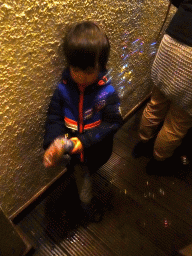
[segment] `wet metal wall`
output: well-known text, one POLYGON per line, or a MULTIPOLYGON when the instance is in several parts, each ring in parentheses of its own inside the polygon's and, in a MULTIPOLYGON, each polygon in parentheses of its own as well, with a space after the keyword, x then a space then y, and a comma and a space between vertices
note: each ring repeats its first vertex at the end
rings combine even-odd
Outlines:
MULTIPOLYGON (((72 22, 90 19, 95 21, 103 27, 108 34, 111 44, 111 54, 109 64, 110 75, 122 101, 122 112, 124 116, 148 95, 151 89, 150 76, 150 66, 158 46, 156 39, 165 17, 168 5, 168 0, 121 0, 117 1, 111 0, 67 0, 63 1, 49 0, 5 0, 0 2, 0 115, 0 204, 9 217, 16 213, 62 171, 61 167, 46 170, 42 164, 42 158, 43 152, 42 148, 43 130, 46 112, 51 96, 60 77, 65 64, 62 52, 62 40, 65 29, 72 22)), ((172 7, 168 20, 175 11, 172 7)))

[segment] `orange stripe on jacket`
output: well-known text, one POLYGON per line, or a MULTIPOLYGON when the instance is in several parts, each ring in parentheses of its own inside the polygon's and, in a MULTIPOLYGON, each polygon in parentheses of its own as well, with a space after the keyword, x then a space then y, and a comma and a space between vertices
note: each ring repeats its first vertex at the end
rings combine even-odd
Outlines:
POLYGON ((84 128, 85 129, 89 129, 99 126, 101 124, 101 120, 99 120, 90 124, 85 125, 84 128))
POLYGON ((73 120, 66 117, 64 118, 65 124, 68 128, 70 128, 74 130, 78 130, 78 126, 76 121, 73 120))
MULTIPOLYGON (((66 126, 69 128, 77 130, 77 122, 73 120, 66 117, 64 118, 66 126)), ((99 120, 92 123, 88 124, 87 123, 84 127, 85 131, 86 130, 99 126, 101 124, 101 120, 99 120)))

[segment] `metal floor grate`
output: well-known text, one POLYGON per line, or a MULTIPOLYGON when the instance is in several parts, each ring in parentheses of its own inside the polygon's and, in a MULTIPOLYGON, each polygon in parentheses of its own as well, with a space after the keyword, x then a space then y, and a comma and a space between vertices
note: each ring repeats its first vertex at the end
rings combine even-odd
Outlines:
POLYGON ((94 183, 93 185, 95 194, 102 204, 105 209, 103 219, 98 223, 82 223, 78 217, 79 211, 77 205, 77 200, 76 191, 72 180, 64 175, 52 190, 48 196, 37 205, 17 224, 29 238, 33 241, 35 250, 32 255, 41 255, 50 256, 54 255, 81 256, 157 256, 180 255, 178 251, 192 243, 192 235, 191 231, 192 219, 192 211, 190 206, 192 202, 192 190, 190 184, 191 180, 190 173, 184 181, 175 177, 158 177, 148 176, 145 171, 145 167, 149 159, 142 157, 139 159, 132 159, 131 152, 133 147, 137 141, 138 122, 141 112, 138 112, 119 130, 115 137, 113 154, 109 161, 94 176, 94 183))

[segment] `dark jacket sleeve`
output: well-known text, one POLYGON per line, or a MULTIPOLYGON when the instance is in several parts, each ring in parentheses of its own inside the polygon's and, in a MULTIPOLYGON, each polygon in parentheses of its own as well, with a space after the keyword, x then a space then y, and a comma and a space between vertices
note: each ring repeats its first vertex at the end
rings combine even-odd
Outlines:
POLYGON ((106 106, 105 107, 103 111, 102 119, 102 123, 99 126, 89 130, 85 131, 85 133, 81 134, 78 135, 78 137, 81 141, 84 147, 84 148, 88 148, 93 145, 100 142, 108 136, 113 135, 114 135, 121 126, 123 123, 123 119, 120 112, 120 103, 118 95, 114 91, 107 100, 106 106))
POLYGON ((47 119, 45 125, 45 131, 43 144, 43 148, 45 149, 49 148, 48 147, 53 141, 57 137, 65 134, 66 128, 64 122, 62 111, 62 102, 60 96, 59 89, 57 88, 54 93, 51 100, 48 111, 47 115, 47 119))
POLYGON ((175 7, 179 8, 180 4, 185 0, 170 0, 170 1, 175 7))

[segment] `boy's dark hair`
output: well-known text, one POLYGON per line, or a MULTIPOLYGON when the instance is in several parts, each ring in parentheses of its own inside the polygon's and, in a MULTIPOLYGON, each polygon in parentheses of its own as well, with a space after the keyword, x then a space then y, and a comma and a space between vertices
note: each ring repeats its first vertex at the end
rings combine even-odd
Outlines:
POLYGON ((99 66, 100 71, 106 70, 106 66, 108 59, 110 50, 110 46, 109 41, 106 35, 94 22, 90 21, 86 21, 79 23, 74 26, 70 28, 65 37, 64 42, 64 52, 67 63, 68 66, 72 66, 77 67, 85 71, 87 68, 99 66))

